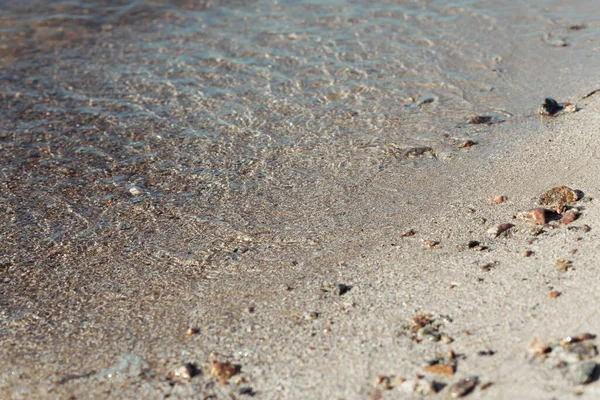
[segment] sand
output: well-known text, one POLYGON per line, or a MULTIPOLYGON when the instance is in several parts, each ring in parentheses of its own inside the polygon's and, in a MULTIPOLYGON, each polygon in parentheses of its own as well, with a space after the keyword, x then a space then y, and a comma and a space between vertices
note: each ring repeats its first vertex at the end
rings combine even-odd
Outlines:
MULTIPOLYGON (((477 377, 478 383, 467 399, 599 399, 600 381, 577 384, 568 371, 579 364, 558 345, 546 359, 530 354, 532 340, 552 343, 583 333, 600 334, 597 300, 600 217, 597 154, 600 150, 600 93, 584 97, 600 86, 589 78, 596 65, 595 25, 574 31, 565 6, 554 0, 540 9, 493 2, 500 14, 471 26, 476 33, 491 26, 496 42, 441 41, 436 51, 457 49, 459 56, 448 64, 474 73, 448 86, 446 71, 437 78, 438 63, 425 63, 433 86, 416 89, 412 100, 387 91, 385 80, 341 107, 305 107, 258 97, 257 114, 220 115, 227 102, 195 97, 199 87, 220 84, 229 66, 212 75, 189 68, 200 84, 187 85, 179 103, 171 103, 170 71, 160 62, 146 70, 144 62, 157 61, 128 50, 145 49, 136 40, 159 41, 179 35, 189 43, 201 43, 206 32, 155 32, 165 14, 149 12, 119 26, 69 31, 38 29, 40 47, 29 53, 31 42, 11 39, 1 63, 11 71, 2 76, 0 151, 0 348, 0 398, 142 398, 377 399, 446 398, 453 384, 466 377, 477 377), (561 184, 583 192, 579 219, 568 226, 553 224, 539 228, 514 216, 538 206, 537 199, 547 190, 561 184), (548 95, 577 104, 579 112, 540 117, 530 99, 548 95), (396 159, 386 145, 431 142, 435 157, 396 159), (429 314, 443 341, 418 340, 413 318, 429 314), (480 108, 505 121, 487 126, 464 125, 473 110, 480 108), (452 377, 425 372, 429 360, 454 358, 452 377), (436 381, 442 392, 423 396, 413 390, 417 374, 436 381), (212 361, 234 364, 234 376, 218 375, 212 361), (487 231, 501 223, 515 224, 506 235, 491 237, 487 231), (415 103, 428 89, 435 94, 420 112, 415 103), (278 137, 281 119, 300 122, 278 137), (457 149, 467 138, 478 142, 469 149, 457 149), (564 35, 569 45, 547 43, 564 35), (121 77, 120 66, 132 74, 131 82, 121 77), (508 197, 501 205, 491 201, 498 194, 508 197), (99 42, 88 47, 85 40, 98 36, 99 42), (124 99, 136 117, 127 117, 124 99)), ((280 87, 304 102, 336 88, 315 81, 316 92, 294 85, 280 87)), ((259 92, 260 84, 232 74, 235 88, 259 92)), ((270 52, 291 41, 287 35, 275 35, 263 44, 270 52)), ((382 75, 404 72, 393 51, 382 75)), ((573 16, 587 15, 598 8, 588 1, 573 16)), ((275 73, 301 67, 281 59, 275 73)), ((23 33, 37 26, 25 17, 23 33)), ((251 96, 243 106, 256 107, 251 96)))
MULTIPOLYGON (((325 399, 422 398, 396 380, 423 374, 448 385, 470 375, 493 385, 482 391, 480 383, 468 398, 591 399, 600 397, 600 386, 596 381, 583 386, 572 382, 550 361, 526 355, 532 338, 553 341, 585 332, 600 333, 600 319, 597 312, 599 197, 597 181, 600 169, 595 161, 599 150, 600 96, 573 96, 581 110, 552 117, 530 116, 500 126, 474 147, 444 162, 424 163, 409 176, 395 163, 372 177, 367 187, 354 194, 358 207, 347 207, 332 200, 331 207, 315 201, 312 212, 323 216, 346 212, 338 231, 320 242, 305 231, 283 245, 256 234, 234 238, 229 261, 214 262, 194 275, 171 260, 162 277, 145 276, 131 268, 140 261, 123 258, 123 264, 94 269, 116 288, 109 294, 92 291, 94 278, 74 270, 52 277, 53 285, 27 296, 19 293, 23 313, 9 319, 2 335, 2 370, 0 390, 4 398, 211 398, 321 398, 325 399), (582 216, 569 226, 544 227, 538 236, 532 223, 514 219, 515 214, 538 206, 537 199, 547 189, 563 184, 586 194, 577 204, 582 216), (453 339, 451 343, 424 341, 417 344, 411 332, 411 318, 429 312, 440 324, 439 330, 453 339), (422 373, 427 361, 451 350, 457 355, 456 373, 450 377, 422 373), (210 373, 212 360, 240 365, 241 371, 222 386, 210 373), (170 372, 186 363, 196 364, 200 374, 182 382, 167 378, 170 372), (501 223, 515 224, 507 236, 489 237, 487 229, 501 223), (332 281, 352 287, 341 296, 331 287, 332 281), (560 258, 573 262, 565 273, 553 264, 560 258), (390 377, 391 389, 375 386, 380 376, 390 377), (483 251, 464 248, 470 240, 480 241, 483 251), (497 205, 490 201, 493 195, 507 195, 508 201, 497 205), (198 328, 198 334, 185 335, 189 327, 198 328), (521 254, 528 249, 535 253, 528 258, 521 254), (561 293, 556 299, 548 295, 554 290, 561 293), (401 235, 412 228, 414 236, 401 235), (439 242, 431 248, 424 241, 439 242), (494 355, 478 355, 491 350, 494 355)), ((11 279, 4 280, 4 298, 12 292, 11 279)), ((308 199, 291 197, 291 204, 304 204, 308 199)), ((30 279, 43 281, 42 274, 30 272, 30 279)), ((448 386, 432 398, 448 395, 448 386)))

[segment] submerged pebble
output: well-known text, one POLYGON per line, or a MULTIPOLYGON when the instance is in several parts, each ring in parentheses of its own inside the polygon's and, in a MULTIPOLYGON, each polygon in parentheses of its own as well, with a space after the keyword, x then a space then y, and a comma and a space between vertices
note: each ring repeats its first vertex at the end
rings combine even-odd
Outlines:
POLYGON ((491 124, 493 119, 492 116, 482 115, 477 115, 472 117, 466 122, 469 124, 491 124))

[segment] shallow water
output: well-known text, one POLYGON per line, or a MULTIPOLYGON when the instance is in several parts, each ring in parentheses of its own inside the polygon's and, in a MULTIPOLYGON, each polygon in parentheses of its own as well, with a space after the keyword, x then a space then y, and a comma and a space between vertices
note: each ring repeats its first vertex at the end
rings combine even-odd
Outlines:
MULTIPOLYGON (((463 156, 458 144, 497 135, 503 124, 532 117, 541 98, 551 95, 561 99, 593 89, 593 67, 599 59, 599 27, 591 17, 598 14, 593 0, 569 6, 550 0, 515 4, 511 1, 412 1, 398 2, 328 1, 296 2, 259 1, 201 2, 181 1, 3 2, 0 20, 0 117, 3 196, 3 232, 14 250, 5 255, 10 265, 40 261, 26 250, 42 246, 69 246, 74 256, 98 243, 113 243, 114 235, 152 248, 144 250, 151 263, 163 253, 187 263, 236 246, 240 239, 263 233, 288 241, 322 240, 340 230, 358 231, 369 223, 364 210, 377 210, 372 183, 374 176, 392 165, 410 173, 423 160, 438 162, 463 156), (493 116, 492 125, 468 125, 466 120, 477 114, 493 116)), ((114 242, 122 252, 123 242, 114 242)))

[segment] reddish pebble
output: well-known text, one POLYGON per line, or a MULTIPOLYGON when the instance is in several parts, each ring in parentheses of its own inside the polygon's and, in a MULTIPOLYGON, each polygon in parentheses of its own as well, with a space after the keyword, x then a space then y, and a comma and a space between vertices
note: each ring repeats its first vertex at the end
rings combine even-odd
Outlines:
POLYGON ((501 195, 497 196, 496 195, 493 199, 493 201, 495 204, 499 204, 504 202, 508 200, 509 199, 505 196, 501 195))
POLYGON ((578 218, 578 214, 576 212, 572 211, 566 211, 560 220, 560 223, 566 225, 571 223, 577 219, 578 218))
POLYGON ((537 225, 545 225, 547 221, 546 215, 548 211, 542 208, 535 208, 537 209, 532 209, 529 213, 529 217, 532 222, 537 225))
POLYGON ((490 236, 496 237, 506 233, 512 228, 514 227, 514 225, 509 223, 504 223, 491 228, 487 231, 490 236))

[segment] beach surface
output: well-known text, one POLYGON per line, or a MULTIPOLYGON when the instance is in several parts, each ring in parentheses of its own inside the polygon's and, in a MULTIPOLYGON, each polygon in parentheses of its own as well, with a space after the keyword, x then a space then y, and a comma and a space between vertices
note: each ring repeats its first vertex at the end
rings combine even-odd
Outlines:
MULTIPOLYGON (((276 89, 264 98, 257 95, 262 72, 215 57, 208 59, 204 76, 188 80, 162 77, 161 63, 141 62, 113 80, 96 81, 81 52, 89 48, 101 65, 127 65, 129 24, 101 28, 94 45, 39 28, 35 33, 52 44, 48 49, 28 53, 29 43, 3 48, 1 149, 0 284, 0 397, 19 399, 52 398, 347 399, 478 398, 495 399, 595 399, 600 397, 595 334, 600 334, 597 306, 599 288, 600 172, 600 81, 596 75, 598 27, 541 13, 544 32, 563 32, 565 40, 529 32, 539 9, 506 17, 474 8, 468 17, 488 21, 501 39, 490 47, 482 40, 472 51, 478 58, 472 72, 482 79, 460 93, 460 81, 421 82, 400 99, 368 68, 372 86, 348 85, 329 92, 310 79, 294 85, 278 75, 269 82, 303 101, 282 100, 276 89), (570 187, 577 195, 553 204, 539 204, 546 190, 562 186, 570 187), (566 107, 552 116, 538 114, 538 107, 550 95, 566 107), (262 104, 250 113, 221 112, 221 107, 244 104, 262 104), (521 20, 519 40, 513 39, 507 21, 521 20), (206 80, 220 81, 220 90, 208 91, 206 80), (546 222, 528 211, 545 207, 546 222), (300 94, 309 80, 315 98, 300 94), (124 46, 113 55, 106 43, 124 46), (570 211, 575 219, 558 221, 570 211)), ((275 72, 303 66, 284 58, 273 62, 275 72)), ((582 1, 575 16, 583 18, 596 5, 582 1)), ((453 62, 473 55, 453 41, 460 54, 453 62)), ((348 79, 357 71, 340 67, 335 71, 348 79)), ((448 60, 431 60, 431 74, 448 60)), ((125 13, 129 18, 153 19, 153 15, 125 13)), ((260 44, 269 47, 275 35, 271 34, 260 44)), ((304 75, 328 75, 308 68, 304 75)), ((443 9, 441 21, 456 13, 443 9)), ((82 37, 96 31, 85 27, 82 37)))

